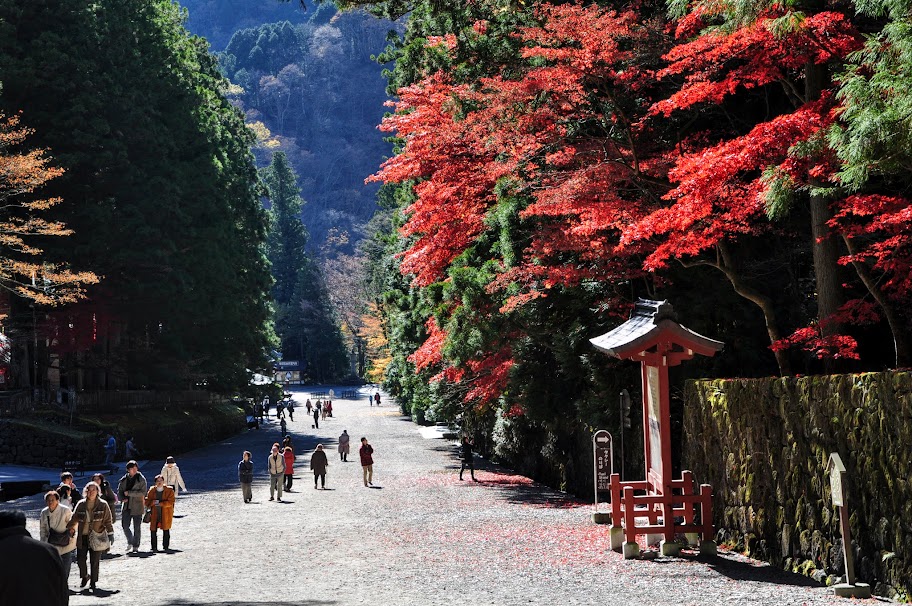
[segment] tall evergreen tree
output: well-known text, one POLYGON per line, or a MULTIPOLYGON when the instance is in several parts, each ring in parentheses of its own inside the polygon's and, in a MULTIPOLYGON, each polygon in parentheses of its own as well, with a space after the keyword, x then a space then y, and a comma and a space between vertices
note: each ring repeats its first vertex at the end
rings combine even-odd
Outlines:
POLYGON ((320 268, 306 252, 308 233, 300 217, 304 202, 300 195, 296 176, 284 152, 276 152, 272 157, 271 164, 261 172, 271 201, 268 253, 274 279, 273 296, 276 303, 276 326, 280 337, 283 357, 290 359, 300 359, 306 366, 306 376, 313 381, 326 382, 345 377, 348 368, 344 342, 326 288, 320 268))
POLYGON ((68 312, 67 324, 76 325, 75 351, 69 362, 83 369, 83 387, 209 386, 230 389, 246 382, 247 369, 263 368, 271 341, 269 294, 271 283, 265 256, 266 216, 260 202, 260 186, 250 147, 253 141, 240 113, 222 95, 227 86, 202 40, 190 36, 183 26, 185 15, 178 5, 166 0, 137 3, 105 0, 89 5, 49 1, 0 0, 0 76, 5 86, 3 109, 24 108, 23 123, 36 129, 36 143, 53 149, 66 174, 52 184, 50 193, 71 202, 56 212, 77 234, 68 245, 74 264, 94 270, 103 282, 89 292, 89 303, 68 312))
POLYGON ((271 164, 263 171, 263 179, 268 189, 271 205, 270 215, 271 228, 268 240, 269 259, 272 265, 272 273, 274 277, 273 298, 279 305, 288 305, 292 299, 307 261, 306 257, 307 231, 301 219, 304 202, 300 195, 295 174, 284 152, 273 153, 271 164))

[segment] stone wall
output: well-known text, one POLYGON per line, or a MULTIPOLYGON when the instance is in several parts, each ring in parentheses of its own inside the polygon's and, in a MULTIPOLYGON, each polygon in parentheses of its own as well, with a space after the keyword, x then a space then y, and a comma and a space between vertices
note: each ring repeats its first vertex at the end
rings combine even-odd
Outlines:
POLYGON ((116 414, 101 414, 90 419, 76 419, 75 429, 57 424, 47 419, 20 419, 0 420, 0 464, 33 465, 47 467, 62 467, 65 460, 79 459, 89 466, 105 461, 103 447, 107 433, 113 433, 117 440, 118 450, 115 460, 124 461, 124 446, 127 439, 132 436, 144 459, 163 459, 169 455, 175 455, 219 441, 237 433, 247 427, 243 410, 235 404, 224 402, 190 408, 186 407, 148 408, 126 411, 116 414))
POLYGON ((686 388, 684 467, 694 471, 697 482, 713 484, 715 521, 721 541, 750 555, 831 584, 844 572, 838 513, 833 506, 825 467, 831 452, 839 453, 847 469, 847 505, 850 511, 856 574, 879 594, 908 601, 912 595, 912 394, 912 374, 906 372, 790 378, 690 382, 686 388))
POLYGON ((18 420, 1 420, 0 425, 0 465, 10 464, 49 467, 62 467, 64 461, 76 459, 86 460, 91 454, 95 446, 94 434, 82 432, 72 432, 62 433, 18 420))

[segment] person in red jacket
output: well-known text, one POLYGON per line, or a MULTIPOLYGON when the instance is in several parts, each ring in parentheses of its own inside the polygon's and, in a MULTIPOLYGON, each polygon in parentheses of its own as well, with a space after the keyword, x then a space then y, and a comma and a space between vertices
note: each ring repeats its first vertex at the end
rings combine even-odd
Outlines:
POLYGON ((359 453, 363 470, 364 487, 372 486, 372 481, 373 461, 372 457, 373 449, 365 436, 360 439, 361 443, 359 453))
POLYGON ((291 488, 293 481, 293 469, 295 457, 292 447, 289 445, 284 447, 283 454, 285 464, 284 477, 284 490, 287 492, 292 492, 291 488))

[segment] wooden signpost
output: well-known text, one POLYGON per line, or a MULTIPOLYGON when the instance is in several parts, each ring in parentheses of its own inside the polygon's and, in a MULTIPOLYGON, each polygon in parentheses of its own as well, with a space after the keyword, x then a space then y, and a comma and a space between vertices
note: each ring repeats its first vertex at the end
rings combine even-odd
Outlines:
POLYGON ((610 483, 613 470, 613 438, 607 430, 597 430, 593 436, 594 476, 594 489, 595 493, 593 521, 598 524, 611 522, 611 516, 609 512, 599 512, 599 494, 610 493, 610 483))
POLYGON ((848 508, 846 506, 845 485, 846 469, 838 453, 831 453, 826 469, 829 474, 832 501, 833 505, 839 509, 840 525, 842 538, 846 577, 846 582, 834 585, 834 594, 841 597, 871 598, 871 590, 868 584, 856 582, 855 576, 848 508))

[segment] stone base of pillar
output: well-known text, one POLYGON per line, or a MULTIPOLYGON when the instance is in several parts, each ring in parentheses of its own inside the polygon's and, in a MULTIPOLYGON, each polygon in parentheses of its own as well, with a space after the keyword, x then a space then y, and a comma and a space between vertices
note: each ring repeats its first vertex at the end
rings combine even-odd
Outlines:
POLYGON ((715 541, 709 540, 705 540, 700 542, 699 550, 701 555, 717 555, 717 546, 715 541))
POLYGON ((624 529, 620 526, 614 526, 610 528, 610 537, 611 549, 617 552, 621 552, 624 544, 624 529))
POLYGON ((672 541, 662 540, 660 543, 660 553, 664 556, 670 556, 674 557, 679 555, 681 547, 679 543, 672 541))
POLYGON ((864 583, 857 583, 853 585, 850 585, 846 583, 841 583, 833 586, 834 594, 839 597, 854 598, 866 599, 872 597, 870 586, 864 583))
POLYGON ((640 553, 640 548, 638 543, 634 542, 626 542, 623 546, 623 553, 624 559, 635 559, 639 557, 640 553))

